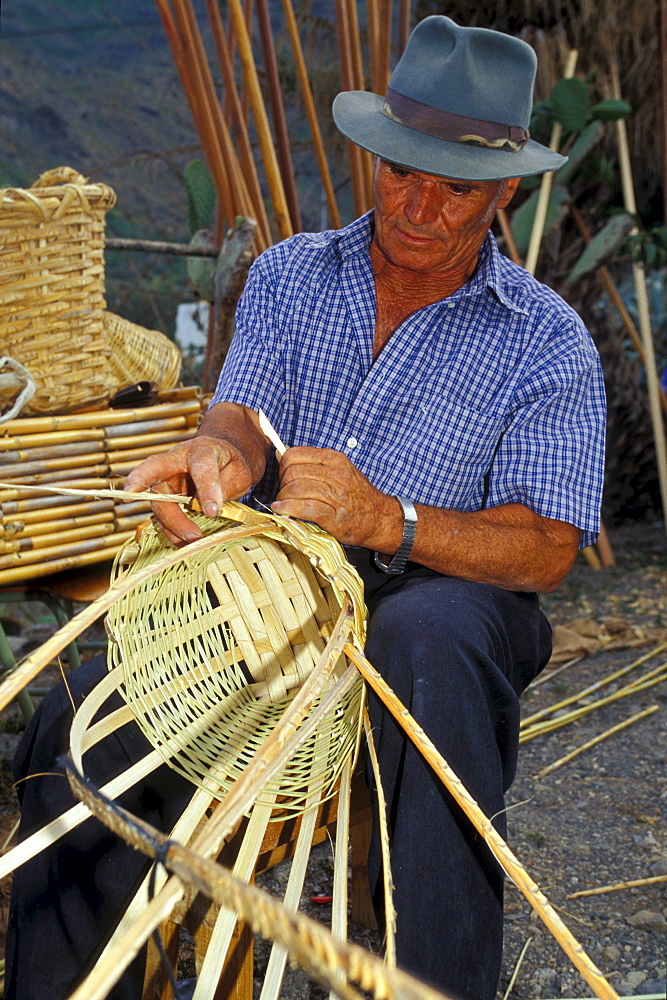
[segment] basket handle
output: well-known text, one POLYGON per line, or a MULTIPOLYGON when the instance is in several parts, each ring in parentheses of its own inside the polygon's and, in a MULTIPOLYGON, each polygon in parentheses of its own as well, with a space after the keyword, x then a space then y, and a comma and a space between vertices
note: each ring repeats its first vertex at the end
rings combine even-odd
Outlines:
POLYGON ((66 166, 61 166, 47 171, 41 174, 37 180, 31 185, 31 189, 49 187, 61 183, 69 183, 83 185, 87 183, 87 179, 73 168, 66 166))
POLYGON ((21 390, 18 396, 8 410, 0 415, 0 424, 16 417, 36 392, 37 387, 34 379, 30 372, 20 363, 8 356, 2 356, 0 360, 0 388, 11 391, 18 388, 21 390), (2 369, 9 369, 5 374, 2 369))

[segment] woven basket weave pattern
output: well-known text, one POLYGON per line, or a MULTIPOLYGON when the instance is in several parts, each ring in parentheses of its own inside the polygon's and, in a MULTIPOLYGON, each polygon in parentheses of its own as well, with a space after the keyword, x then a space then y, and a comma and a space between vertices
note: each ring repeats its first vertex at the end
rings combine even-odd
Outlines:
MULTIPOLYGON (((110 610, 107 619, 111 665, 122 667, 124 694, 149 742, 157 748, 178 744, 179 748, 170 762, 175 769, 222 799, 274 727, 322 653, 343 605, 331 584, 313 569, 309 556, 294 545, 263 533, 251 538, 224 540, 225 521, 218 519, 219 545, 188 559, 140 585, 110 610)), ((361 683, 357 683, 263 794, 270 805, 278 798, 281 816, 296 814, 304 808, 306 796, 318 789, 323 798, 332 795, 343 764, 357 745, 360 728, 361 683)), ((140 554, 132 569, 137 570, 164 554, 164 541, 152 527, 142 533, 140 554)), ((341 656, 333 679, 347 666, 346 657, 341 656)), ((201 518, 199 526, 210 533, 212 521, 201 518)))
POLYGON ((179 379, 181 364, 181 354, 176 345, 160 332, 144 328, 112 313, 106 312, 103 317, 103 337, 110 350, 108 362, 120 390, 144 380, 152 382, 158 392, 167 391, 175 387, 179 379))
POLYGON ((82 176, 66 167, 42 175, 29 191, 9 187, 0 191, 0 351, 26 366, 35 379, 39 388, 24 412, 37 414, 69 411, 105 401, 116 390, 116 381, 107 361, 111 352, 103 336, 104 284, 104 219, 115 202, 115 193, 105 184, 87 184, 82 176))

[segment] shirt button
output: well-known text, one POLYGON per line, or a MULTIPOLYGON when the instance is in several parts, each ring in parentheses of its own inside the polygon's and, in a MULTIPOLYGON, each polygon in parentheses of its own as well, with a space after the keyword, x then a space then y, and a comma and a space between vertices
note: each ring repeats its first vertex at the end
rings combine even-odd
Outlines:
POLYGON ((358 440, 353 436, 351 436, 347 441, 347 447, 351 449, 355 449, 358 445, 358 440))

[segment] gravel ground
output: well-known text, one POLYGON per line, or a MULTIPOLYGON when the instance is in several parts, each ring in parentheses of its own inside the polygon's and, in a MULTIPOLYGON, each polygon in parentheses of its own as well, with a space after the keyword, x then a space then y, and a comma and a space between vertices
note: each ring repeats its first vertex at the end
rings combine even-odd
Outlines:
MULTIPOLYGON (((667 686, 664 682, 612 702, 550 734, 523 743, 518 775, 508 797, 510 846, 596 964, 621 995, 666 995, 667 881, 572 899, 571 893, 624 881, 667 875, 667 714, 667 686), (655 704, 659 709, 577 756, 550 774, 538 776, 540 770, 610 727, 655 704)), ((667 627, 667 567, 665 538, 661 523, 630 525, 610 532, 617 565, 596 573, 580 558, 564 585, 542 603, 553 624, 564 625, 576 618, 589 618, 599 624, 622 617, 637 630, 667 627)), ((510 995, 517 1000, 592 996, 592 992, 518 890, 509 885, 506 900, 506 948, 499 998, 503 998, 515 973, 510 995)), ((588 657, 531 689, 524 698, 524 717, 588 687, 651 650, 651 643, 639 649, 607 650, 588 657)), ((0 715, 0 845, 10 831, 17 816, 9 763, 22 723, 12 707, 0 715)), ((330 907, 311 900, 331 893, 333 856, 326 843, 313 851, 302 904, 306 912, 327 923, 330 907)), ((30 622, 16 610, 3 609, 3 622, 18 652, 44 639, 54 626, 39 618, 41 610, 30 608, 37 621, 30 622)), ((321 1000, 325 995, 298 970, 289 970, 282 994, 293 1000, 321 1000)), ((261 880, 271 891, 283 891, 289 865, 277 866, 261 880)), ((352 939, 377 952, 381 944, 375 932, 352 925, 352 939)), ((258 940, 255 959, 257 996, 269 949, 258 940)), ((666 652, 633 669, 628 679, 634 679, 666 661, 666 652)), ((586 699, 589 703, 622 686, 626 680, 619 680, 586 699)), ((0 885, 0 927, 6 916, 7 884, 0 885)))

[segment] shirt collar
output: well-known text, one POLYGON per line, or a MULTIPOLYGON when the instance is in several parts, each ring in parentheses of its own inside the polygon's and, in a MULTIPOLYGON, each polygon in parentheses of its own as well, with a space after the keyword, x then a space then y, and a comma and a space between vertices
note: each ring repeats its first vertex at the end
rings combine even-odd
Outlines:
MULTIPOLYGON (((502 273, 503 260, 493 234, 489 232, 480 250, 478 267, 473 277, 460 289, 447 299, 451 302, 481 294, 488 289, 492 292, 498 301, 513 312, 527 315, 527 309, 511 298, 507 292, 507 282, 502 273)), ((374 229, 372 209, 337 233, 336 238, 337 249, 343 260, 361 254, 367 255, 374 229)))

